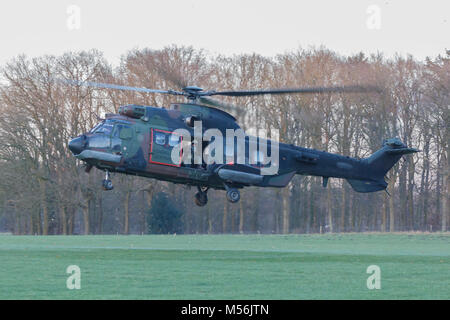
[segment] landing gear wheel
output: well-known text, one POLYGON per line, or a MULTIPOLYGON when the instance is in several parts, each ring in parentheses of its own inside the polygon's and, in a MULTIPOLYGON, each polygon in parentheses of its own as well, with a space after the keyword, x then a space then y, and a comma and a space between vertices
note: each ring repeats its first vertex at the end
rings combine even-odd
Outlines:
POLYGON ((112 182, 109 178, 109 172, 107 169, 106 172, 105 178, 102 182, 102 186, 105 191, 108 191, 113 189, 114 188, 112 182))
POLYGON ((201 207, 206 205, 208 201, 206 192, 196 192, 194 200, 196 205, 201 207))
POLYGON ((111 180, 104 179, 102 182, 102 186, 105 191, 113 190, 114 187, 111 180))
POLYGON ((239 201, 240 199, 240 194, 239 190, 238 190, 234 188, 231 188, 227 190, 226 195, 228 201, 232 203, 235 203, 239 201))

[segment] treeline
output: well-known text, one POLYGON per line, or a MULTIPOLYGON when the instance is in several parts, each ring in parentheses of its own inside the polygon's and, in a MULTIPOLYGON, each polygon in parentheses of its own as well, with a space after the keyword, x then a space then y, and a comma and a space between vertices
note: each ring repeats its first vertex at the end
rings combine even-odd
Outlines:
POLYGON ((24 56, 15 58, 1 68, 0 81, 0 230, 21 234, 78 234, 171 232, 198 233, 260 232, 265 233, 297 233, 367 231, 447 230, 449 222, 449 196, 450 52, 420 62, 411 56, 387 59, 381 55, 342 56, 325 48, 294 51, 269 58, 259 55, 212 56, 194 48, 170 46, 162 50, 133 50, 123 56, 120 66, 113 68, 99 51, 68 53, 61 56, 45 56, 31 59, 24 56), (243 129, 278 129, 281 141, 361 158, 366 157, 381 147, 383 139, 397 136, 405 143, 422 151, 401 161, 388 174, 388 191, 361 195, 353 191, 346 181, 333 179, 324 190, 320 178, 296 176, 286 189, 247 188, 243 190, 239 204, 228 204, 224 192, 210 190, 208 206, 201 208, 193 204, 194 188, 119 174, 112 177, 116 189, 106 192, 101 189, 102 172, 94 169, 88 174, 67 148, 67 140, 91 129, 104 114, 117 112, 119 106, 131 103, 164 107, 183 98, 160 95, 63 85, 54 78, 104 82, 149 88, 176 89, 187 84, 215 90, 368 84, 385 88, 379 93, 303 95, 224 99, 241 107, 233 111, 243 129))

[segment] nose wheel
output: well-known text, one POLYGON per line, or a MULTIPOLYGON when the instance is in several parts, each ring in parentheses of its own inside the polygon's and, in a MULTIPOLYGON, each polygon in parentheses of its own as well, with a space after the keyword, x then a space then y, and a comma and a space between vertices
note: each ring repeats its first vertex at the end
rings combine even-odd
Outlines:
POLYGON ((208 201, 207 194, 208 188, 206 187, 198 187, 198 192, 195 194, 194 201, 196 205, 202 207, 206 205, 208 201))
POLYGON ((114 187, 112 181, 110 179, 109 171, 106 170, 106 173, 105 178, 102 182, 102 188, 106 191, 114 190, 113 189, 114 187))

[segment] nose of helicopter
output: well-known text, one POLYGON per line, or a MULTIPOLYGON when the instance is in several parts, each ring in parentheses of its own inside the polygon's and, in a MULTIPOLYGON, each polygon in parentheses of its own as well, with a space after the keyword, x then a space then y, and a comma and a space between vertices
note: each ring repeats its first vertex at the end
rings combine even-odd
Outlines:
POLYGON ((86 146, 86 138, 85 134, 70 140, 68 144, 68 146, 71 151, 74 155, 80 154, 84 149, 86 146))

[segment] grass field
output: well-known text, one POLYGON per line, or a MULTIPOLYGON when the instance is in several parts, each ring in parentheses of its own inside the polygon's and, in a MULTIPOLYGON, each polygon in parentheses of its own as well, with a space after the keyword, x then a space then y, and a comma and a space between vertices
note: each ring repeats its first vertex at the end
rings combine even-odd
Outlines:
POLYGON ((450 299, 450 234, 374 234, 282 235, 214 235, 90 236, 0 236, 0 299, 450 299), (81 290, 66 289, 66 268, 70 265, 78 265, 81 270, 81 290), (366 272, 368 265, 378 265, 381 270, 381 290, 368 290, 366 283, 369 276, 366 272))

